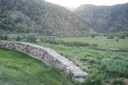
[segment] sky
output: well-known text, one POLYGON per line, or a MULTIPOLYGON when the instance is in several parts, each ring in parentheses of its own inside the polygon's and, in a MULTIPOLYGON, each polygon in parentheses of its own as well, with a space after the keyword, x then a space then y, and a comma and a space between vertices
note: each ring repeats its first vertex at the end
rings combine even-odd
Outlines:
POLYGON ((87 4, 91 4, 100 6, 101 5, 105 5, 109 6, 113 5, 118 4, 128 3, 128 0, 44 0, 46 1, 54 3, 52 4, 57 4, 63 6, 67 8, 76 8, 80 6, 80 5, 87 4))

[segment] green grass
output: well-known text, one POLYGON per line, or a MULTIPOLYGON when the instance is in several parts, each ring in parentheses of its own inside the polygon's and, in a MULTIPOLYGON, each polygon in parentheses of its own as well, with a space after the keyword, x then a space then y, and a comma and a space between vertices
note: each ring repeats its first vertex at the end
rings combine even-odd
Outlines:
MULTIPOLYGON (((51 48, 55 50, 69 59, 73 61, 83 69, 89 73, 88 83, 85 84, 88 85, 107 85, 105 84, 109 85, 113 85, 112 84, 116 79, 121 78, 127 79, 128 77, 128 53, 126 52, 120 52, 104 51, 100 51, 89 48, 83 47, 70 47, 62 45, 58 45, 46 43, 38 43, 38 45, 39 45, 51 48), (98 82, 100 82, 100 84, 95 84, 98 82)), ((80 39, 82 39, 81 37, 80 39)))
POLYGON ((63 71, 49 67, 39 60, 33 58, 25 54, 18 52, 5 49, 0 49, 0 85, 74 85, 69 76, 66 76, 63 71))
POLYGON ((71 38, 58 38, 58 40, 63 40, 69 42, 75 41, 87 43, 94 44, 99 44, 97 45, 101 48, 110 48, 114 49, 123 48, 128 48, 128 38, 124 39, 119 39, 119 41, 116 41, 116 37, 115 39, 107 39, 107 37, 99 36, 94 37, 96 38, 89 37, 85 37, 71 38))

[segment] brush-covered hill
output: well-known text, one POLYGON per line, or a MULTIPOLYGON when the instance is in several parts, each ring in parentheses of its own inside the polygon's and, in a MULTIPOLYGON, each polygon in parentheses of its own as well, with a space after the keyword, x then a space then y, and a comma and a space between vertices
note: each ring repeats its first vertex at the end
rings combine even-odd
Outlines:
POLYGON ((0 31, 3 32, 9 32, 13 33, 17 32, 27 33, 33 32, 31 33, 40 33, 46 35, 66 36, 78 36, 87 33, 89 33, 89 28, 87 24, 82 20, 76 16, 71 12, 65 8, 54 4, 52 4, 42 0, 0 0, 0 31))
POLYGON ((125 4, 122 4, 110 6, 102 6, 88 5, 84 5, 77 8, 74 12, 74 13, 86 21, 89 25, 90 26, 96 31, 99 32, 113 32, 128 31, 128 3, 125 4))

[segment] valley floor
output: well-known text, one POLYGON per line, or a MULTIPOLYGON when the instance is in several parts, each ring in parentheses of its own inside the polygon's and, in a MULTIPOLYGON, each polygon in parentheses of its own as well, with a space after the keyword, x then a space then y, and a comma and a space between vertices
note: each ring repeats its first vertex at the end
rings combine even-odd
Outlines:
MULTIPOLYGON (((128 76, 128 52, 120 52, 106 51, 95 50, 89 47, 67 46, 66 46, 62 44, 56 45, 57 44, 52 44, 44 42, 41 42, 37 44, 39 45, 54 49, 55 50, 62 55, 71 60, 79 66, 84 70, 88 72, 89 74, 89 76, 87 80, 85 85, 125 85, 126 82, 127 84, 128 76)), ((109 49, 114 48, 118 49, 119 48, 128 48, 128 44, 127 43, 128 39, 122 40, 119 41, 119 44, 116 40, 110 39, 112 40, 102 39, 103 38, 99 39, 102 41, 97 40, 97 38, 65 38, 61 38, 58 40, 63 40, 68 42, 75 41, 83 42, 87 41, 89 42, 98 44, 101 47, 107 43, 109 44, 106 46, 105 47, 109 49), (102 42, 102 44, 98 43, 101 42, 102 42), (92 40, 89 40, 90 39, 92 40), (96 42, 93 42, 94 41, 96 42), (116 43, 118 44, 115 44, 116 43)))
POLYGON ((76 41, 86 43, 93 44, 97 44, 99 48, 115 49, 127 49, 128 47, 128 37, 127 37, 124 39, 118 39, 118 41, 115 40, 118 38, 111 39, 107 39, 107 37, 101 36, 96 36, 95 38, 89 37, 85 37, 71 38, 58 38, 58 40, 62 40, 68 42, 72 42, 76 41))

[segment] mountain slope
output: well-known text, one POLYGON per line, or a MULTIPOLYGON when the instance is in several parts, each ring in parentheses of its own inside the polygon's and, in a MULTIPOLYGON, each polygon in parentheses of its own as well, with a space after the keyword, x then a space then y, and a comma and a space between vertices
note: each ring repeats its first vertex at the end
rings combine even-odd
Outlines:
POLYGON ((0 20, 0 30, 3 31, 16 32, 20 32, 31 33, 29 32, 40 33, 45 35, 49 35, 66 36, 78 36, 85 33, 89 32, 88 26, 84 21, 77 17, 72 13, 68 10, 60 6, 52 4, 42 0, 1 0, 0 3, 0 13, 1 11, 0 20))
POLYGON ((126 4, 117 5, 109 6, 101 6, 89 5, 85 5, 81 6, 74 11, 74 13, 86 21, 89 25, 90 26, 96 31, 99 32, 113 32, 128 31, 128 3, 126 4))

